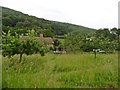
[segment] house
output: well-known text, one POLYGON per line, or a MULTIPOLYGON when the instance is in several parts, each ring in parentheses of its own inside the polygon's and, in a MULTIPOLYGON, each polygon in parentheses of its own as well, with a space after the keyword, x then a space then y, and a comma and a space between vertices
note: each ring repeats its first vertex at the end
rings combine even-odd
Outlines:
MULTIPOLYGON (((50 49, 50 48, 54 46, 54 42, 52 38, 50 37, 44 37, 43 34, 40 34, 39 37, 35 37, 37 40, 41 42, 43 46, 50 49)), ((26 40, 28 36, 21 36, 20 39, 25 40, 26 40)))

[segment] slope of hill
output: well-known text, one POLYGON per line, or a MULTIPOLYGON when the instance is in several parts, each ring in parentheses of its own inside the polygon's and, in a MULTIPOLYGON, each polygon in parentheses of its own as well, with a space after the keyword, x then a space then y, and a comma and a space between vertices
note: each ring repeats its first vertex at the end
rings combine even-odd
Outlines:
POLYGON ((2 15, 3 29, 2 27, 3 31, 7 32, 8 30, 12 30, 13 33, 16 32, 20 33, 18 34, 26 33, 28 30, 35 29, 38 34, 41 33, 45 34, 47 36, 59 35, 63 35, 73 31, 78 31, 85 34, 91 34, 95 32, 97 30, 89 28, 77 25, 66 23, 54 21, 46 20, 42 18, 38 18, 34 16, 31 16, 27 14, 24 14, 18 11, 13 10, 8 8, 2 7, 2 15))

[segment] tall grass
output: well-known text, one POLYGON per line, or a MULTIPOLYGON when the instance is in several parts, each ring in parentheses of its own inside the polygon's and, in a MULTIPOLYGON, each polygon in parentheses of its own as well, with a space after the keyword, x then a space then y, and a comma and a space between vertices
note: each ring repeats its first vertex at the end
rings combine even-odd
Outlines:
POLYGON ((2 56, 0 54, 0 90, 2 87, 2 56))
POLYGON ((118 84, 118 61, 117 54, 98 54, 96 60, 93 55, 94 54, 67 54, 59 55, 49 54, 44 57, 42 57, 38 54, 29 56, 24 55, 23 58, 22 63, 18 63, 18 57, 17 55, 15 56, 11 59, 7 58, 3 58, 3 87, 14 88, 69 88, 101 88, 99 87, 106 88, 116 88, 118 87, 117 82, 118 84))

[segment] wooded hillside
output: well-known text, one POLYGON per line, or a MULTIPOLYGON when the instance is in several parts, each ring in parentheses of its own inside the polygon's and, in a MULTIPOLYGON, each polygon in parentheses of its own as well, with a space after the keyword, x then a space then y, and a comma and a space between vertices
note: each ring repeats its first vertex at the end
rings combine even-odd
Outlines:
POLYGON ((53 37, 55 35, 63 35, 74 31, 74 32, 78 31, 85 34, 92 34, 97 30, 85 27, 72 24, 59 22, 55 21, 52 21, 41 18, 36 18, 38 17, 27 15, 29 14, 24 14, 18 11, 13 10, 8 8, 2 7, 2 24, 3 22, 2 30, 7 33, 9 31, 7 30, 12 30, 13 35, 15 31, 16 32, 19 34, 25 33, 29 31, 27 30, 35 29, 38 34, 41 33, 42 33, 46 36, 49 36, 53 37))

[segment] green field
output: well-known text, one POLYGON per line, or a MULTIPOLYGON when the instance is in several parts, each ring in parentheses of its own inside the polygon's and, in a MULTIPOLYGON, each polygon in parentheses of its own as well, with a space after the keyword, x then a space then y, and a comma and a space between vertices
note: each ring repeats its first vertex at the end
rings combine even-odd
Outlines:
MULTIPOLYGON (((0 55, 0 90, 2 88, 2 56, 0 55)), ((1 54, 1 53, 0 53, 1 54)))
POLYGON ((60 55, 48 54, 42 58, 39 54, 27 56, 25 55, 24 54, 22 63, 18 63, 18 57, 17 55, 10 59, 8 58, 7 57, 2 59, 3 65, 2 64, 3 68, 3 81, 2 79, 3 88, 48 88, 105 88, 103 87, 110 88, 117 88, 118 86, 118 57, 117 53, 115 54, 98 54, 96 59, 95 59, 93 54, 88 53, 84 54, 64 54, 60 55))

